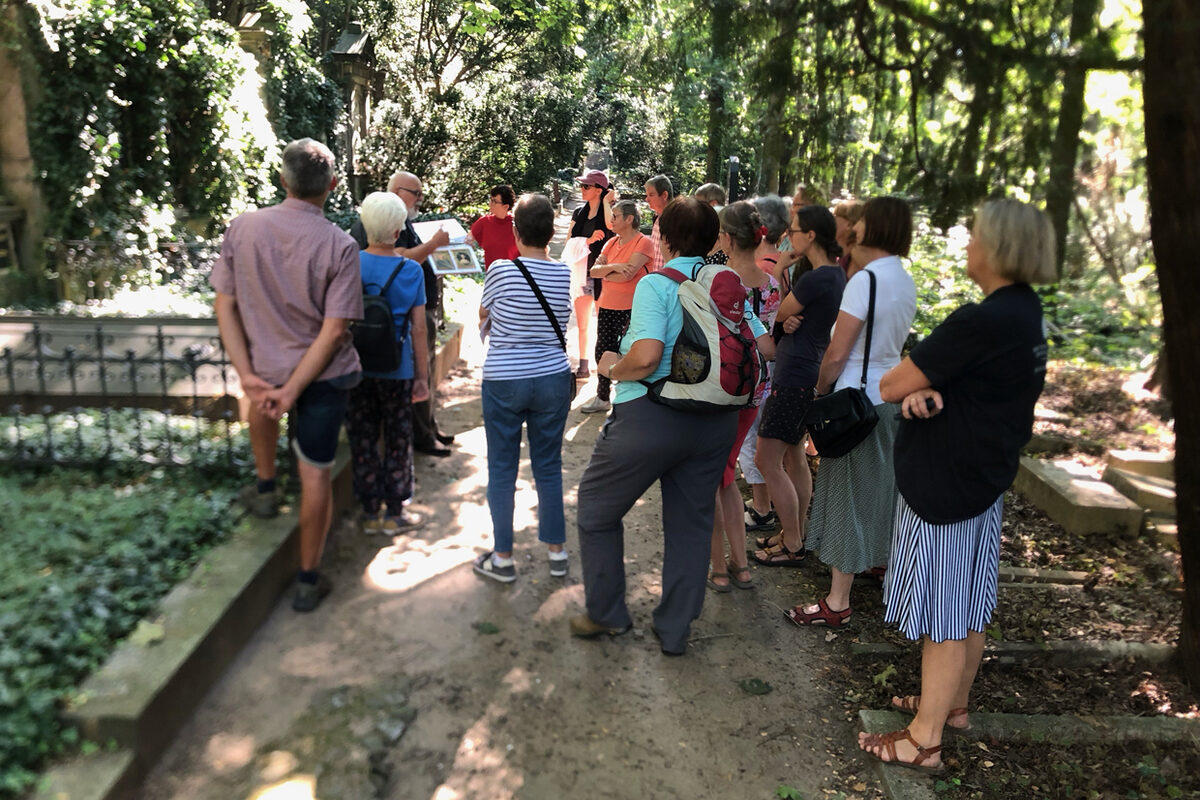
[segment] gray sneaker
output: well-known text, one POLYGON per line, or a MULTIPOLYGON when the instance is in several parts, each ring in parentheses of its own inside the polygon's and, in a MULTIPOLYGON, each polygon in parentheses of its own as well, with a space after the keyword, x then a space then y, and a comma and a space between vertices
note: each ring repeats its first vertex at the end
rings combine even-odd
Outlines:
POLYGON ((564 577, 568 574, 569 568, 569 558, 558 559, 548 558, 550 575, 554 577, 564 577))
POLYGON ((295 585, 295 592, 292 603, 293 610, 302 613, 307 613, 316 609, 322 601, 332 590, 332 583, 321 574, 315 584, 305 583, 298 580, 295 585))
POLYGON ((594 397, 580 407, 580 411, 585 414, 598 413, 602 412, 606 413, 611 410, 611 405, 610 401, 602 399, 598 397, 594 397))
POLYGON ((493 552, 489 551, 475 559, 473 569, 479 575, 504 583, 510 583, 516 580, 515 565, 501 566, 496 565, 492 558, 493 552))
POLYGON ((259 492, 255 484, 242 488, 238 495, 238 502, 251 514, 260 518, 271 518, 279 515, 280 493, 278 489, 263 493, 259 492))

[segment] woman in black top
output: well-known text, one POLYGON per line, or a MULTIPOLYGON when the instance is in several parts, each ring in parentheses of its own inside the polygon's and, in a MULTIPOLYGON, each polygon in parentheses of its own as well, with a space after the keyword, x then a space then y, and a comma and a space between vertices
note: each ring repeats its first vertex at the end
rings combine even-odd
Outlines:
POLYGON ((835 264, 841 250, 835 239, 836 225, 833 215, 824 206, 807 206, 795 209, 789 235, 793 250, 800 258, 795 271, 780 265, 777 276, 784 297, 779 306, 776 325, 783 330, 779 337, 770 392, 764 404, 755 462, 764 479, 780 521, 781 533, 762 540, 753 557, 760 564, 768 566, 798 566, 805 555, 804 544, 807 515, 814 487, 804 450, 804 417, 811 403, 822 359, 830 340, 830 330, 836 320, 846 281, 845 272, 835 264), (786 334, 788 317, 803 316, 786 334))
POLYGON ((573 301, 579 336, 579 367, 576 373, 577 377, 586 378, 590 376, 587 357, 588 326, 591 318, 594 299, 599 299, 602 288, 602 279, 589 277, 590 271, 599 257, 606 241, 613 236, 613 194, 608 177, 601 170, 591 170, 578 179, 584 204, 573 212, 568 238, 583 237, 587 239, 589 250, 584 282, 584 293, 573 301))
POLYGON ((923 640, 921 696, 893 697, 892 706, 916 715, 907 728, 887 734, 859 734, 860 747, 879 758, 927 769, 940 768, 943 728, 968 729, 968 695, 981 659, 986 631, 996 604, 1002 497, 1017 473, 1020 450, 1031 436, 1034 406, 1043 386, 1047 352, 1040 300, 1029 284, 1056 280, 1053 225, 1035 207, 1013 200, 988 201, 978 212, 967 251, 967 274, 983 290, 985 300, 958 308, 880 382, 883 400, 900 403, 903 417, 893 453, 899 495, 884 593, 887 621, 896 622, 906 637, 923 640))

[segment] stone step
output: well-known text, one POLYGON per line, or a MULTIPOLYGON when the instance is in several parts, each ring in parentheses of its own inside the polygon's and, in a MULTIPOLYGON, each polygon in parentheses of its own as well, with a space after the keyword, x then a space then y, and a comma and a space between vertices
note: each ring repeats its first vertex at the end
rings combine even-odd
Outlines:
POLYGON ((1040 461, 1022 455, 1014 488, 1069 532, 1074 534, 1113 533, 1131 537, 1140 531, 1144 510, 1107 483, 1097 480, 1070 461, 1040 461))
POLYGON ((1174 514, 1176 497, 1174 481, 1137 473, 1116 467, 1110 463, 1106 468, 1103 477, 1104 481, 1145 509, 1165 514, 1174 514))
POLYGON ((1151 452, 1128 450, 1110 450, 1107 456, 1107 464, 1125 471, 1168 480, 1174 480, 1174 454, 1167 452, 1151 452))

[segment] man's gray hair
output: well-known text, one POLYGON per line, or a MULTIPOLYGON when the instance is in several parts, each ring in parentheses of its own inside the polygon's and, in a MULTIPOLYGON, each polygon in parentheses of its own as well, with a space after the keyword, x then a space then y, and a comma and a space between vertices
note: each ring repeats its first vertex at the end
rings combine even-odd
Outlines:
POLYGON ((674 197, 673 187, 669 179, 666 175, 660 174, 649 179, 646 183, 654 187, 656 193, 661 194, 665 194, 669 197, 674 197))
POLYGON ((386 188, 388 192, 396 193, 400 187, 402 181, 414 182, 421 185, 420 179, 413 173, 401 170, 398 170, 392 174, 388 181, 386 188))
POLYGON ((336 172, 335 158, 327 146, 310 138, 303 138, 290 143, 283 149, 281 173, 288 193, 296 198, 307 199, 318 198, 328 192, 336 172))

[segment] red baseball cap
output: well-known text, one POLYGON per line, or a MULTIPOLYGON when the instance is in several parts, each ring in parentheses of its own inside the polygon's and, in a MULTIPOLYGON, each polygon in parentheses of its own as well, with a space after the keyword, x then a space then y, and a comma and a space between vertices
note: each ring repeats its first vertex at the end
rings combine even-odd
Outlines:
POLYGON ((610 184, 608 177, 603 171, 597 170, 590 170, 582 176, 575 179, 575 181, 581 184, 589 184, 598 186, 603 189, 609 188, 610 184))

